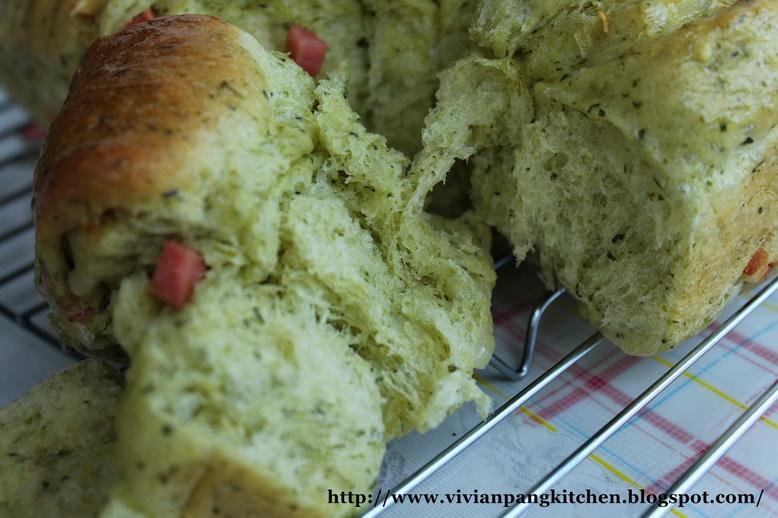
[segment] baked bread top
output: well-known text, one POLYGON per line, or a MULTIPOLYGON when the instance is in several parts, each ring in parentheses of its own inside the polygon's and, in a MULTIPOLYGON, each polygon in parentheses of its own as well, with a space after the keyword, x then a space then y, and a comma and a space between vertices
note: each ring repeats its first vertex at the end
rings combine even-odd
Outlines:
POLYGON ((258 124, 257 133, 266 128, 270 114, 267 104, 265 79, 253 65, 254 60, 223 23, 207 18, 184 18, 173 23, 171 19, 158 20, 151 31, 148 26, 134 27, 91 48, 74 79, 71 94, 52 126, 37 168, 34 201, 41 282, 58 307, 75 313, 86 308, 77 306, 78 295, 68 288, 72 258, 62 240, 71 230, 86 226, 95 233, 103 220, 108 224, 116 213, 142 203, 166 209, 165 194, 172 198, 175 191, 190 186, 199 169, 208 163, 207 155, 221 149, 229 138, 218 133, 221 127, 251 119, 258 124), (212 28, 199 38, 191 38, 192 26, 207 24, 212 28), (221 55, 213 52, 215 45, 222 49, 221 55))
POLYGON ((471 31, 473 40, 499 58, 520 54, 525 75, 532 80, 557 80, 573 70, 606 62, 626 53, 639 43, 671 33, 687 24, 711 15, 718 10, 735 4, 738 0, 606 0, 583 4, 575 0, 524 0, 519 6, 513 0, 485 0, 480 3, 471 31))

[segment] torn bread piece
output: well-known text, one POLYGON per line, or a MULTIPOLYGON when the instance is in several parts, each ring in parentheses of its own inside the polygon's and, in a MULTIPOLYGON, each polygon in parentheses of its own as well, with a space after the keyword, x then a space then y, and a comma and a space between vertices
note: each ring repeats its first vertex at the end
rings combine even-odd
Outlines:
MULTIPOLYGON (((437 107, 427 120, 423 151, 415 161, 416 168, 444 174, 456 160, 470 160, 473 202, 482 217, 510 239, 520 261, 531 251, 538 251, 542 273, 549 287, 564 287, 581 302, 582 312, 615 343, 631 354, 650 355, 674 346, 702 330, 721 310, 743 280, 760 281, 776 260, 778 108, 778 3, 758 0, 720 9, 680 28, 635 41, 628 52, 544 81, 533 75, 530 55, 500 58, 471 57, 444 72, 437 107)), ((599 62, 593 53, 588 62, 599 62)))
POLYGON ((368 102, 359 111, 363 113, 370 129, 386 137, 390 145, 410 155, 418 151, 421 145, 421 134, 425 118, 433 105, 438 84, 438 73, 468 53, 473 46, 468 35, 468 29, 475 15, 477 3, 467 0, 365 0, 365 23, 369 32, 368 63, 368 102))
POLYGON ((96 517, 106 503, 108 489, 118 476, 110 459, 116 439, 114 424, 117 402, 123 383, 121 375, 111 366, 98 360, 87 360, 50 377, 19 399, 0 410, 0 515, 22 518, 36 518, 42 516, 56 516, 64 518, 96 517))
POLYGON ((118 420, 121 481, 106 512, 166 513, 219 502, 236 510, 260 509, 266 516, 347 514, 350 509, 327 505, 325 487, 368 492, 378 472, 385 441, 413 430, 427 431, 463 403, 474 400, 483 413, 490 403, 471 378, 473 368, 485 366, 492 349, 490 293, 495 279, 488 251, 489 233, 469 215, 451 221, 426 214, 415 193, 424 182, 407 175, 407 159, 361 126, 338 81, 315 82, 285 55, 265 51, 252 36, 212 17, 161 17, 97 42, 88 53, 46 144, 36 175, 37 272, 41 289, 53 304, 55 325, 68 344, 97 355, 129 356, 131 366, 118 420), (204 264, 202 275, 156 281, 168 249, 190 251, 171 255, 204 264), (177 291, 188 277, 190 292, 179 300, 177 291))

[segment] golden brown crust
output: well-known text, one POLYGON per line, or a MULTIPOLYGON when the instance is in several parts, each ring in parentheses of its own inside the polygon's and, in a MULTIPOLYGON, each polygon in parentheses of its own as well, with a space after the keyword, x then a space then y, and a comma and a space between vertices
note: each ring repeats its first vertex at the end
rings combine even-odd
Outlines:
POLYGON ((256 70, 252 57, 241 45, 237 29, 213 17, 194 15, 161 18, 132 27, 116 35, 97 40, 87 53, 73 81, 70 94, 52 127, 36 171, 34 196, 39 282, 55 306, 66 313, 79 310, 79 301, 67 290, 68 259, 63 249, 63 238, 74 229, 95 227, 106 216, 158 198, 169 189, 185 187, 197 171, 197 164, 188 159, 198 148, 198 134, 218 123, 220 116, 246 100, 230 86, 261 82, 261 78, 247 77, 246 70, 256 70))

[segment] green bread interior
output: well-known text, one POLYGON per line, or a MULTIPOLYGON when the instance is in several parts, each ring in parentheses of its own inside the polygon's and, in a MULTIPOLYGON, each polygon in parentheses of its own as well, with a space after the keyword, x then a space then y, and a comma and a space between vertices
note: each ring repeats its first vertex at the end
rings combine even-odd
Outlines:
POLYGON ((243 105, 192 137, 199 143, 190 148, 191 182, 104 217, 99 233, 85 227, 67 234, 71 262, 68 289, 99 312, 84 325, 60 317, 55 320, 68 343, 98 354, 122 349, 129 355, 131 366, 117 421, 122 482, 114 489, 107 517, 139 512, 154 515, 224 498, 223 489, 243 479, 248 494, 266 496, 259 501, 230 496, 231 505, 263 509, 268 514, 347 513, 351 510, 326 505, 326 488, 368 491, 377 475, 386 441, 413 430, 428 431, 464 402, 474 401, 484 413, 490 403, 472 379, 472 369, 486 365, 492 349, 490 293, 495 279, 488 251, 489 233, 468 215, 452 221, 422 211, 429 183, 423 175, 408 174, 408 160, 387 146, 384 139, 365 130, 348 104, 339 81, 322 81, 316 89, 312 80, 285 56, 266 52, 247 34, 243 43, 256 61, 259 78, 239 92, 243 105), (152 297, 147 284, 164 241, 176 239, 199 251, 210 268, 189 305, 179 312, 152 297))

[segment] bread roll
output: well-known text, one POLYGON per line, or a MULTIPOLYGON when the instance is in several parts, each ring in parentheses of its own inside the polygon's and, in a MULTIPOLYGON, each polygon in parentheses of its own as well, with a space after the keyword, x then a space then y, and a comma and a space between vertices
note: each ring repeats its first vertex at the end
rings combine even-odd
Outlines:
POLYGON ((231 505, 233 510, 268 516, 345 514, 349 509, 326 504, 326 488, 367 492, 376 477, 385 441, 414 429, 426 431, 465 401, 475 401, 483 412, 489 404, 471 377, 472 369, 485 365, 492 348, 489 302, 494 276, 488 251, 489 231, 470 219, 446 220, 423 213, 427 179, 407 175, 407 159, 361 126, 336 81, 315 82, 283 54, 267 52, 249 35, 212 17, 162 17, 99 41, 88 51, 42 153, 34 182, 38 284, 53 306, 53 320, 66 343, 95 355, 130 356, 131 366, 117 424, 123 482, 112 492, 111 514, 138 510, 156 516, 192 506, 231 505), (152 295, 148 285, 164 243, 173 239, 198 252, 209 269, 182 310, 163 304, 152 295))
MULTIPOLYGON (((499 27, 521 21, 505 18, 489 32, 483 19, 476 33, 501 43, 493 48, 507 54, 517 49, 527 49, 513 57, 470 58, 445 73, 437 109, 428 120, 424 152, 417 160, 418 168, 434 169, 438 176, 457 159, 471 159, 473 200, 482 217, 511 239, 520 260, 532 249, 539 253, 543 276, 550 287, 563 286, 580 301, 583 313, 615 343, 631 354, 650 355, 669 348, 700 331, 718 314, 742 280, 760 281, 776 258, 778 167, 778 3, 760 0, 715 9, 719 2, 605 2, 612 10, 590 18, 611 25, 584 48, 583 56, 559 50, 571 36, 553 27, 580 25, 581 12, 568 6, 544 14, 551 22, 527 21, 508 30, 499 27), (636 16, 662 6, 684 12, 677 20, 636 16)), ((540 3, 529 2, 534 18, 541 17, 540 3)), ((486 3, 507 9, 508 1, 486 3)))
POLYGON ((43 516, 55 516, 63 518, 80 518, 97 516, 106 502, 107 489, 116 479, 117 473, 110 461, 111 454, 116 438, 114 427, 117 400, 122 384, 121 376, 110 366, 97 360, 87 360, 50 377, 19 399, 0 410, 0 515, 18 518, 37 518, 43 516))

